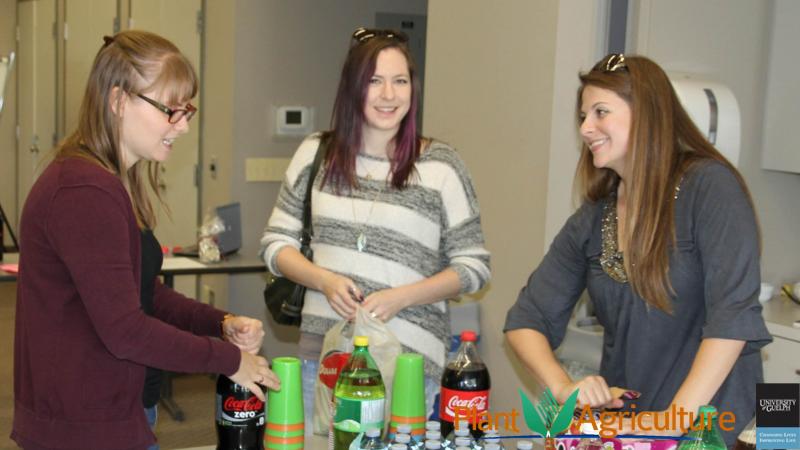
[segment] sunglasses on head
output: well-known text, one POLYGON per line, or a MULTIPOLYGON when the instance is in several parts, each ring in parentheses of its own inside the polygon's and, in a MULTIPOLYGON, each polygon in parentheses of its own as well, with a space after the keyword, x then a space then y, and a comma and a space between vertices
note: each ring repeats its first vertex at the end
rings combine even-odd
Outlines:
POLYGON ((375 29, 360 27, 354 31, 351 38, 360 44, 364 43, 376 37, 395 40, 402 43, 408 42, 408 36, 404 33, 400 31, 384 29, 375 29))
POLYGON ((604 72, 615 72, 624 70, 624 72, 628 70, 627 66, 625 62, 625 58, 624 54, 620 53, 616 53, 608 55, 596 65, 594 69, 601 70, 604 72))

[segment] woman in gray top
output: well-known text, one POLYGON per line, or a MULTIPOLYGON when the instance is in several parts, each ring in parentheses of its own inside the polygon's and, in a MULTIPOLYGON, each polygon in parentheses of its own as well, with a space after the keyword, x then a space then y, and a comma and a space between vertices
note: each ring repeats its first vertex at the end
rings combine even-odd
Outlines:
MULTIPOLYGON (((714 404, 720 412, 734 412, 736 419, 734 430, 723 433, 729 446, 754 414, 756 383, 763 381, 759 349, 770 342, 757 299, 760 285, 758 227, 750 194, 739 172, 704 138, 682 107, 664 71, 648 58, 615 54, 606 57, 581 77, 577 108, 583 146, 576 177, 584 203, 566 223, 508 313, 504 330, 508 341, 528 370, 562 402, 579 387, 579 404, 618 409, 624 403, 610 394, 610 385, 641 391, 636 411, 667 411, 672 405, 694 414, 702 404, 714 404), (600 375, 573 381, 559 365, 552 350, 561 344, 573 306, 586 288, 605 331, 600 375)), ((679 429, 665 434, 681 434, 679 429)))

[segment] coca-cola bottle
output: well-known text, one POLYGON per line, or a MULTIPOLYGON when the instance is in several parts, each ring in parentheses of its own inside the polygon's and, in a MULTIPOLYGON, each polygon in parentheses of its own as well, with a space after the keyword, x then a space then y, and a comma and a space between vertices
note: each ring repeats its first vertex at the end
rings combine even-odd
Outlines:
POLYGON ((265 423, 265 404, 249 390, 224 376, 220 375, 217 380, 216 395, 216 427, 218 439, 217 450, 264 450, 263 439, 265 423))
POLYGON ((489 395, 491 384, 488 369, 479 356, 475 345, 476 333, 471 330, 464 330, 460 337, 461 344, 454 358, 449 361, 444 371, 441 383, 440 410, 441 432, 442 436, 448 436, 454 428, 454 424, 456 408, 462 408, 459 419, 471 421, 471 434, 476 439, 480 438, 483 433, 476 425, 486 417, 481 414, 488 413, 489 403, 489 395))

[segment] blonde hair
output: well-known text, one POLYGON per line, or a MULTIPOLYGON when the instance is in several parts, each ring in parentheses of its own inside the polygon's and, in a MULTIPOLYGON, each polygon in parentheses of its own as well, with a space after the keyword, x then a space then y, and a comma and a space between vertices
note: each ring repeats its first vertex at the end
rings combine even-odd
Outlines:
MULTIPOLYGON (((753 201, 741 174, 700 132, 682 106, 665 72, 653 61, 645 57, 624 55, 624 63, 609 67, 615 61, 610 54, 587 73, 580 75, 581 86, 578 91, 576 114, 579 120, 583 89, 588 85, 612 91, 626 101, 631 110, 630 147, 626 155, 625 193, 626 197, 625 235, 620 237, 625 247, 624 266, 634 291, 648 303, 666 312, 672 312, 671 296, 674 292, 668 277, 669 265, 669 254, 675 243, 674 202, 676 188, 685 174, 700 161, 717 161, 729 169, 736 177, 753 206, 753 201)), ((621 178, 614 170, 594 168, 591 152, 584 142, 576 174, 576 185, 584 202, 596 202, 615 194, 621 178)))
POLYGON ((76 156, 91 160, 118 176, 129 190, 134 211, 141 227, 154 228, 156 224, 156 216, 147 192, 146 180, 159 202, 164 204, 158 189, 159 177, 158 162, 139 160, 126 171, 121 150, 121 117, 113 112, 120 109, 124 93, 131 94, 152 91, 166 92, 169 105, 187 102, 196 95, 198 88, 197 74, 191 64, 173 43, 162 37, 146 31, 129 30, 104 38, 105 42, 97 54, 90 72, 79 115, 77 128, 61 145, 57 151, 56 158, 76 156))

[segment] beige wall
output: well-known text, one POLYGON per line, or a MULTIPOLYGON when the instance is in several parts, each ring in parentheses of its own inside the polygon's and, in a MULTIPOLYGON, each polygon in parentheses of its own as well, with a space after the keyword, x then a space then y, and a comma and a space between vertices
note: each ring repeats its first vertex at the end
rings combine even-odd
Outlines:
POLYGON ((502 330, 506 313, 531 270, 542 257, 552 112, 558 2, 507 1, 488 11, 486 2, 479 0, 436 0, 429 3, 425 112, 424 124, 426 133, 453 144, 465 160, 473 176, 481 207, 482 221, 488 247, 492 253, 493 282, 482 300, 481 317, 482 353, 495 379, 492 394, 492 409, 520 408, 516 389, 521 386, 511 375, 514 371, 503 342, 502 330))
POLYGON ((754 2, 747 0, 722 0, 698 2, 690 0, 640 0, 634 18, 633 47, 636 51, 651 57, 669 71, 699 74, 721 82, 729 86, 737 98, 741 114, 742 133, 739 168, 746 180, 753 195, 763 234, 762 277, 765 282, 780 283, 800 281, 800 210, 797 198, 800 193, 800 175, 765 170, 761 168, 761 157, 767 60, 769 54, 772 2, 754 2))
MULTIPOLYGON (((16 221, 17 213, 16 186, 17 182, 16 171, 17 164, 15 131, 16 117, 16 67, 9 76, 6 84, 5 105, 0 116, 0 203, 11 221, 16 233, 18 229, 16 221)), ((8 56, 10 52, 16 51, 16 0, 0 0, 0 50, 0 56, 8 56)), ((11 246, 11 241, 7 236, 7 230, 3 230, 6 244, 11 246)))

